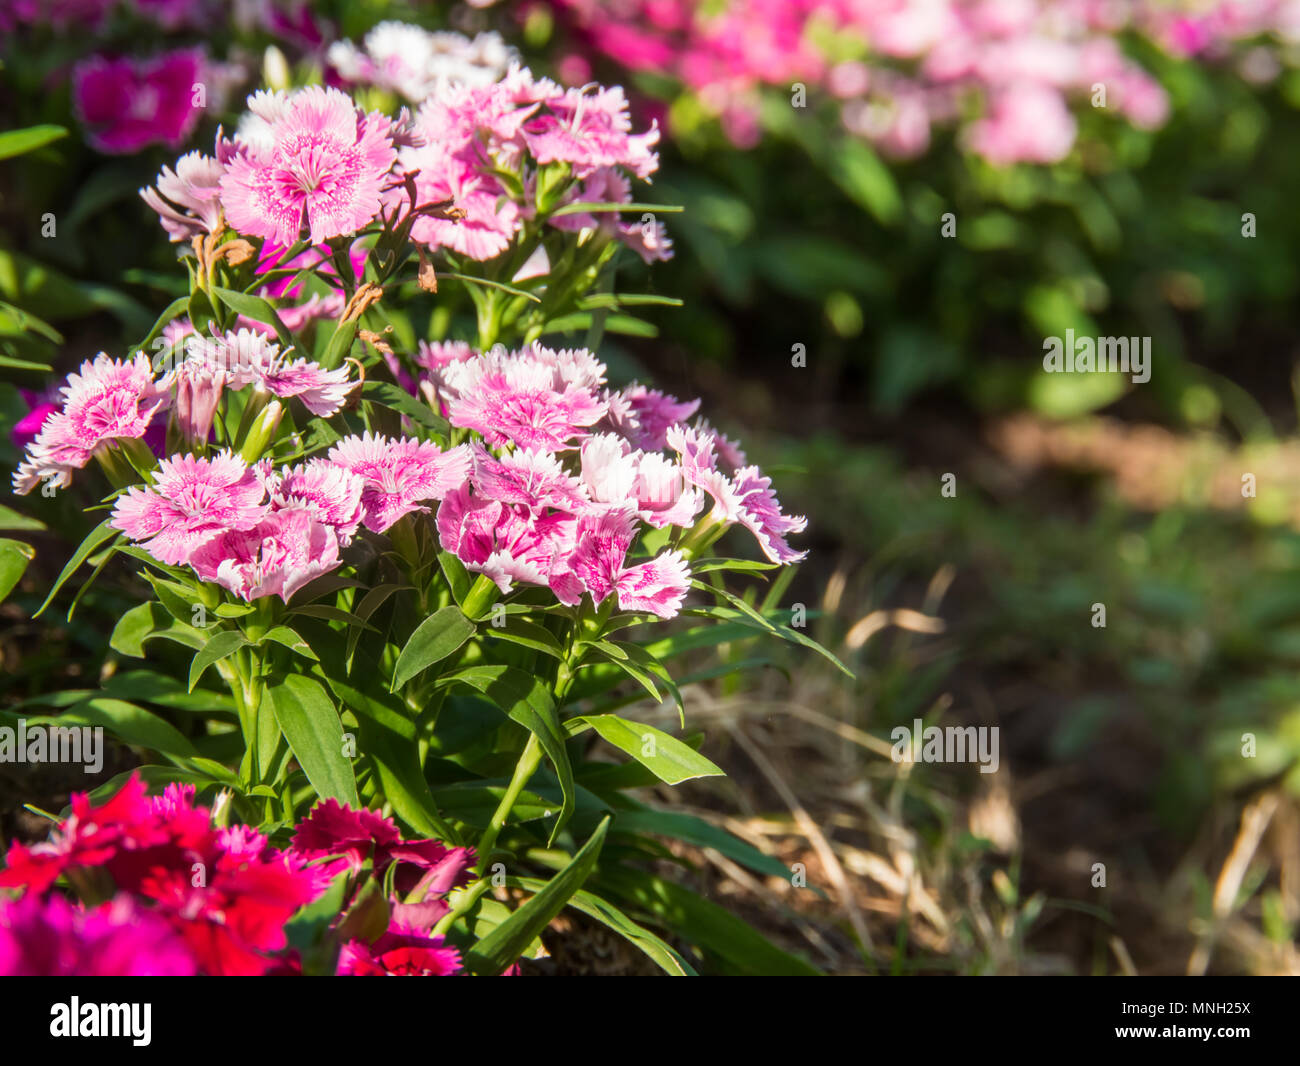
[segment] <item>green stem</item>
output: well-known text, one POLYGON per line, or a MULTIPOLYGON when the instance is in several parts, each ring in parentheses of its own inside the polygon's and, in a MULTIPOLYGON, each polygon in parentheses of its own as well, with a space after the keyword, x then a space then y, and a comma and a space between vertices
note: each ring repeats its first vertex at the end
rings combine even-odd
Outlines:
POLYGON ((478 866, 481 875, 485 869, 488 859, 519 795, 540 764, 542 756, 542 749, 536 734, 530 734, 529 739, 520 757, 511 780, 478 845, 478 866))

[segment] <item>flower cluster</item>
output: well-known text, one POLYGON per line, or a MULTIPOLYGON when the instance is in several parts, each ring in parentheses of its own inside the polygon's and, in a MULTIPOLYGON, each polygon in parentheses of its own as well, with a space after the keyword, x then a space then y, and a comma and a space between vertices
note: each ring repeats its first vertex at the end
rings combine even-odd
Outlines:
POLYGON ((0 974, 48 975, 105 973, 246 975, 271 973, 293 964, 282 955, 287 945, 284 926, 296 911, 322 894, 328 879, 301 859, 273 847, 262 834, 247 826, 214 827, 209 809, 195 806, 193 786, 169 785, 161 797, 148 797, 143 782, 134 775, 115 796, 96 807, 85 793, 72 796, 71 812, 44 844, 11 846, 0 874, 0 888, 26 890, 23 898, 0 907, 0 974), (62 877, 84 898, 109 900, 98 907, 76 908, 50 889, 62 877))
POLYGON ((328 456, 274 471, 269 459, 251 466, 227 450, 209 457, 177 456, 161 462, 150 486, 132 486, 116 503, 111 523, 164 564, 191 566, 202 580, 214 582, 247 601, 275 594, 286 600, 311 580, 341 565, 340 549, 347 546, 360 525, 381 533, 406 514, 428 509, 420 502, 443 498, 466 474, 470 460, 464 447, 445 453, 434 444, 412 440, 394 441, 368 436, 343 439, 328 456))
MULTIPOLYGON (((259 331, 244 329, 203 337, 192 333, 172 333, 185 350, 185 359, 157 379, 148 358, 140 353, 130 360, 113 360, 103 353, 69 376, 61 392, 62 407, 40 407, 46 413, 12 481, 17 494, 28 494, 41 483, 67 487, 73 470, 84 468, 95 455, 103 456, 122 442, 145 438, 169 411, 182 439, 206 445, 216 410, 224 390, 252 387, 259 405, 271 397, 286 400, 297 396, 309 413, 326 418, 336 413, 360 383, 348 381, 348 368, 328 370, 305 358, 294 358, 259 331)), ((267 415, 276 415, 281 408, 274 405, 267 415)))
POLYGON ((391 884, 392 894, 379 905, 387 916, 387 927, 381 935, 369 941, 346 933, 346 914, 361 898, 356 885, 341 912, 343 933, 337 971, 342 976, 447 976, 460 971, 460 954, 430 930, 450 909, 445 899, 448 892, 467 883, 475 856, 471 848, 449 848, 435 839, 403 840, 394 822, 369 810, 353 810, 334 800, 324 800, 297 827, 290 853, 303 861, 327 860, 317 867, 326 876, 361 873, 366 863, 378 882, 391 884))
POLYGON ((468 482, 445 497, 436 516, 440 543, 470 570, 488 575, 506 593, 518 582, 549 587, 562 604, 577 605, 587 593, 597 605, 613 593, 621 609, 675 617, 690 586, 690 575, 683 548, 696 548, 736 522, 753 531, 766 555, 776 563, 794 562, 804 557, 787 546, 786 535, 803 530, 806 520, 782 515, 766 479, 753 467, 728 465, 744 458, 703 424, 692 427, 683 423, 699 406, 638 385, 622 391, 605 388, 605 366, 584 350, 554 351, 535 344, 513 354, 499 349, 477 357, 467 348, 426 346, 422 361, 429 371, 420 388, 446 410, 452 425, 477 431, 500 455, 476 444, 468 482), (629 565, 628 557, 641 522, 653 528, 674 527, 670 549, 649 560, 629 565), (714 506, 702 524, 695 519, 709 498, 714 506))
POLYGON ((0 889, 20 889, 24 894, 0 903, 0 976, 156 976, 300 974, 298 955, 288 951, 284 926, 302 907, 317 900, 338 875, 348 876, 348 889, 331 928, 338 941, 338 975, 451 975, 461 970, 459 952, 430 931, 449 910, 446 893, 468 882, 473 849, 450 848, 435 839, 403 840, 394 822, 366 809, 353 810, 332 800, 321 802, 298 824, 290 847, 282 852, 250 826, 215 827, 209 809, 194 805, 194 786, 169 784, 161 796, 148 797, 140 777, 133 775, 117 794, 96 807, 84 793, 72 796, 71 812, 44 844, 11 846, 0 871, 0 889), (379 898, 385 932, 365 937, 347 920, 360 899, 364 873, 392 889, 388 899, 379 898), (84 899, 105 901, 96 905, 72 903, 55 887, 61 879, 84 899))
MULTIPOLYGON (((611 57, 632 69, 674 73, 722 123, 736 144, 752 145, 760 135, 756 90, 761 86, 815 85, 840 102, 844 126, 896 157, 916 156, 929 146, 932 127, 963 122, 971 97, 983 102, 978 116, 963 128, 967 148, 996 164, 1055 162, 1071 149, 1078 129, 1069 102, 1092 96, 1098 84, 1107 87, 1106 106, 1143 129, 1164 123, 1169 103, 1159 83, 1121 50, 1120 35, 1135 32, 1174 55, 1221 58, 1235 42, 1276 35, 1289 42, 1300 36, 1300 6, 1292 0, 1177 2, 1154 0, 949 0, 865 3, 832 0, 736 0, 704 6, 683 0, 633 0, 613 8, 580 0, 554 0, 588 53, 611 57)), ((1280 67, 1274 55, 1253 53, 1242 73, 1251 78, 1280 67)), ((589 70, 584 54, 574 53, 560 64, 570 78, 581 80, 589 70)))
POLYGON ((543 211, 558 230, 600 232, 624 242, 648 261, 669 257, 671 244, 660 222, 621 223, 616 215, 550 214, 571 203, 631 203, 630 175, 647 180, 657 167, 658 128, 634 135, 622 89, 565 89, 514 65, 502 79, 485 83, 436 79, 416 118, 363 111, 339 89, 312 86, 292 92, 258 92, 248 99, 249 110, 232 140, 219 134, 213 156, 192 152, 161 172, 154 188, 140 191, 175 242, 218 231, 223 221, 246 236, 265 238, 269 251, 283 250, 305 236, 314 244, 360 233, 377 220, 415 215, 410 234, 430 250, 445 248, 481 262, 502 254, 528 219, 543 211), (421 205, 454 202, 455 214, 419 210, 421 205))

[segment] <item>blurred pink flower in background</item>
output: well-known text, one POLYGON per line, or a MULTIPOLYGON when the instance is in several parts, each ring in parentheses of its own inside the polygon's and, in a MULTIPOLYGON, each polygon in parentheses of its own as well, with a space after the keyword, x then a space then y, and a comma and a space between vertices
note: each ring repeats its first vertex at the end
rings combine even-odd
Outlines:
POLYGON ((94 56, 77 64, 73 71, 73 98, 78 117, 86 128, 89 143, 99 151, 111 154, 133 153, 150 144, 180 145, 192 132, 203 112, 206 99, 206 61, 202 49, 184 49, 161 54, 148 60, 94 56))

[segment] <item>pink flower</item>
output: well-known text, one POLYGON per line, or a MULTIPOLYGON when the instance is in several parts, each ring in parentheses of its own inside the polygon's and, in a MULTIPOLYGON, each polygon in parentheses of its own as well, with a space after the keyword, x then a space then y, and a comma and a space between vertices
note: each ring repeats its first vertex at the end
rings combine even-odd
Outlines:
POLYGON ((550 586, 562 603, 576 604, 585 590, 598 605, 612 592, 616 593, 620 610, 652 612, 662 618, 675 618, 689 589, 690 577, 689 570, 680 552, 671 552, 632 567, 625 567, 626 554, 635 535, 635 526, 630 510, 612 510, 598 516, 584 516, 578 520, 575 549, 565 558, 555 560, 551 568, 550 586))
POLYGON ((368 434, 348 437, 329 451, 329 460, 361 477, 366 484, 362 494, 363 523, 369 530, 382 533, 407 514, 428 509, 419 505, 424 501, 441 499, 467 479, 471 462, 469 448, 463 445, 444 453, 436 444, 410 439, 393 440, 368 434))
POLYGON ((441 936, 430 937, 415 930, 395 926, 370 945, 355 939, 346 943, 339 954, 337 976, 444 976, 456 974, 461 968, 460 954, 454 947, 446 946, 441 936))
POLYGON ((503 592, 509 592, 516 580, 536 585, 545 585, 549 582, 552 560, 572 550, 575 519, 567 514, 534 515, 526 507, 513 507, 496 500, 472 494, 467 486, 447 495, 439 507, 437 521, 440 542, 444 550, 454 553, 468 569, 489 576, 503 592))
POLYGON ((267 514, 262 483, 241 459, 226 450, 211 458, 195 458, 192 454, 161 461, 152 487, 132 486, 116 503, 111 524, 133 540, 140 541, 155 558, 172 565, 185 564, 197 549, 221 533, 252 530, 267 514))
POLYGON ((969 129, 969 144, 975 152, 997 166, 1006 166, 1017 162, 1048 163, 1058 162, 1068 154, 1075 140, 1076 123, 1059 92, 1047 86, 1029 82, 1008 86, 994 95, 988 116, 977 121, 969 129))
POLYGON ((196 235, 216 232, 221 215, 220 180, 225 170, 223 162, 194 150, 180 157, 174 171, 164 165, 154 188, 139 190, 140 197, 159 215, 159 220, 173 242, 188 241, 196 235))
POLYGON ((600 167, 622 166, 644 180, 658 168, 658 154, 653 150, 660 137, 656 123, 645 133, 633 136, 626 97, 621 87, 591 87, 562 90, 547 81, 535 82, 527 70, 517 69, 507 77, 515 79, 516 91, 527 98, 540 102, 544 107, 522 124, 521 135, 530 153, 540 165, 561 161, 571 164, 575 175, 582 179, 600 167))
MULTIPOLYGON (((414 177, 419 204, 452 199, 465 216, 457 222, 421 214, 412 225, 411 238, 435 250, 444 247, 476 261, 486 261, 502 253, 509 245, 521 223, 520 207, 506 196, 498 182, 486 172, 491 165, 475 141, 454 153, 445 141, 434 141, 403 151, 402 166, 408 172, 420 172, 414 177)), ((399 205, 406 192, 396 190, 392 201, 399 205)))
POLYGON ((569 377, 589 372, 575 360, 564 357, 572 353, 558 353, 537 347, 514 354, 490 352, 477 361, 454 365, 455 375, 448 380, 459 395, 449 404, 448 417, 453 425, 474 429, 495 447, 511 442, 520 447, 553 451, 566 449, 574 439, 587 436, 587 430, 604 416, 607 406, 588 385, 570 383, 569 377))
POLYGON ((806 557, 807 552, 797 552, 790 548, 785 538, 788 534, 802 532, 808 524, 804 516, 787 516, 782 513, 769 478, 761 475, 757 467, 749 466, 738 470, 734 477, 734 491, 742 500, 738 521, 755 535, 764 553, 773 563, 786 564, 800 561, 806 557))
POLYGON ((229 531, 206 541, 192 552, 187 560, 202 580, 216 582, 246 601, 277 594, 286 602, 305 584, 340 565, 338 534, 333 529, 317 519, 313 510, 301 507, 286 507, 273 510, 251 529, 229 531))
POLYGON ((659 451, 667 447, 666 432, 674 424, 685 421, 695 414, 700 405, 700 400, 678 401, 675 397, 639 384, 634 384, 618 392, 616 401, 611 397, 611 419, 614 423, 614 428, 629 440, 633 447, 649 451, 659 451))
POLYGON ((777 564, 794 563, 806 557, 807 552, 795 552, 785 540, 789 534, 803 531, 808 523, 803 516, 787 516, 782 513, 770 482, 755 466, 742 467, 730 478, 717 469, 714 439, 710 433, 679 425, 668 430, 668 443, 681 457, 682 474, 686 481, 704 490, 714 499, 714 506, 709 518, 727 525, 739 523, 752 532, 767 558, 777 564))
POLYGON ((201 49, 173 51, 143 62, 94 56, 77 64, 73 72, 73 97, 79 118, 87 128, 89 143, 99 151, 111 154, 133 153, 150 144, 161 142, 175 147, 190 135, 203 110, 195 102, 197 89, 205 82, 205 60, 201 49))
POLYGON ((187 345, 187 361, 228 374, 232 387, 239 388, 251 385, 281 398, 299 397, 312 414, 329 418, 339 411, 360 382, 348 382, 349 369, 346 365, 330 371, 304 358, 290 359, 291 348, 282 353, 279 346, 255 329, 240 329, 219 337, 191 339, 187 345))
POLYGON ((680 551, 665 552, 652 560, 621 570, 614 583, 620 610, 650 612, 666 620, 676 616, 690 587, 690 571, 680 551))
POLYGON ((669 525, 689 527, 704 502, 698 489, 687 487, 679 465, 657 452, 633 451, 617 434, 600 434, 583 441, 581 453, 582 480, 592 500, 605 508, 621 509, 634 500, 639 518, 657 528, 669 525))
POLYGON ((324 459, 314 458, 301 467, 283 469, 271 492, 273 505, 279 508, 307 508, 320 521, 334 528, 341 545, 347 546, 361 522, 363 510, 361 501, 365 483, 361 477, 342 467, 324 459))
POLYGON ((96 451, 121 438, 144 438, 154 414, 167 404, 167 391, 155 383, 148 358, 140 354, 130 361, 112 360, 103 352, 92 362, 83 362, 79 373, 70 374, 62 391, 62 410, 46 418, 27 452, 27 458, 13 478, 16 493, 27 494, 39 483, 48 480, 62 487, 70 483, 71 470, 84 467, 96 451))
POLYGON ((0 903, 0 976, 23 977, 99 976, 195 976, 197 965, 183 940, 165 919, 138 906, 129 896, 120 896, 90 911, 72 905, 58 894, 44 897, 33 891, 21 899, 0 903))
POLYGON ((261 92, 249 98, 249 110, 268 126, 264 143, 252 145, 248 154, 234 158, 220 184, 227 220, 242 233, 265 237, 289 246, 306 226, 314 244, 363 229, 379 212, 382 191, 397 154, 388 135, 389 122, 381 116, 361 114, 349 97, 337 90, 311 86, 290 94, 261 92))
POLYGON ((400 834, 394 822, 366 808, 353 809, 331 797, 318 802, 296 828, 291 852, 304 862, 335 856, 340 861, 329 864, 329 872, 333 874, 345 868, 354 872, 359 871, 367 859, 374 859, 377 866, 380 850, 400 842, 400 834))
POLYGON ((581 482, 567 473, 557 457, 549 452, 525 449, 516 451, 497 460, 479 443, 474 448, 474 463, 470 478, 478 495, 507 504, 522 505, 535 512, 547 507, 576 511, 585 507, 587 502, 581 482))

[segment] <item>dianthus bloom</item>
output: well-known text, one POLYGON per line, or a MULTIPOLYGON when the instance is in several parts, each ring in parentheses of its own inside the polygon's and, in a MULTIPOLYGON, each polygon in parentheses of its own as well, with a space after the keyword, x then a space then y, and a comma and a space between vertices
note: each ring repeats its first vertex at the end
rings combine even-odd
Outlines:
POLYGON ((166 920, 135 904, 129 896, 122 896, 87 911, 54 894, 46 898, 32 892, 22 898, 0 904, 0 976, 194 976, 197 965, 184 940, 166 920))
POLYGON ((393 927, 370 946, 359 940, 348 941, 340 952, 337 970, 337 976, 445 976, 457 974, 461 967, 460 953, 453 947, 445 944, 442 936, 429 936, 404 927, 393 927))
POLYGON ((784 516, 768 479, 755 466, 743 467, 730 477, 718 469, 716 448, 712 434, 678 424, 667 432, 668 444, 680 455, 682 475, 691 484, 705 491, 715 501, 709 519, 724 526, 739 522, 754 534, 765 555, 774 563, 783 564, 801 561, 808 553, 792 550, 785 539, 790 533, 803 532, 807 524, 804 516, 784 516))
POLYGON ((206 542, 224 532, 252 530, 267 514, 264 485, 240 458, 225 450, 209 459, 187 455, 161 461, 152 487, 133 486, 117 500, 110 524, 144 546, 158 560, 172 565, 183 564, 206 542))
POLYGON ((461 446, 444 453, 436 444, 410 439, 391 440, 386 437, 368 434, 346 438, 329 451, 329 461, 359 476, 365 482, 362 496, 363 524, 372 531, 382 533, 407 514, 428 511, 423 502, 441 499, 467 479, 471 460, 468 448, 461 446))
POLYGON ((188 561, 201 579, 215 582, 246 601, 277 594, 286 601, 308 582, 338 566, 340 562, 338 536, 332 528, 316 518, 307 507, 280 507, 270 510, 258 524, 247 530, 229 530, 207 541, 192 552, 188 561))
POLYGON ((588 430, 607 413, 607 403, 596 395, 595 387, 603 378, 603 368, 586 353, 556 352, 536 345, 515 354, 492 350, 480 359, 447 367, 446 381, 457 395, 449 404, 448 417, 452 424, 476 430, 494 447, 510 442, 520 447, 555 451, 565 449, 588 434, 588 430))
POLYGON ((93 973, 205 973, 213 975, 262 975, 283 965, 274 954, 287 948, 284 926, 294 913, 320 895, 327 882, 300 861, 277 850, 260 833, 246 826, 216 829, 206 808, 194 806, 194 786, 169 785, 161 797, 149 798, 140 779, 134 775, 115 795, 96 807, 85 793, 72 796, 72 815, 58 826, 49 842, 30 846, 15 843, 7 854, 0 887, 24 887, 29 901, 15 923, 12 907, 0 921, 0 964, 18 953, 18 967, 31 967, 41 948, 61 950, 72 966, 85 958, 93 973), (58 876, 65 873, 74 884, 90 878, 95 882, 104 879, 136 906, 119 903, 78 920, 74 911, 50 898, 41 912, 39 902, 58 876), (126 935, 124 924, 135 929, 140 953, 132 954, 117 938, 126 935), (102 950, 97 964, 89 960, 96 942, 102 950))
POLYGON ((346 365, 329 371, 309 359, 290 357, 292 349, 282 352, 279 346, 257 330, 242 329, 211 338, 194 336, 187 341, 187 363, 212 373, 224 373, 234 388, 252 386, 281 398, 299 397, 312 414, 328 418, 337 413, 361 382, 348 382, 349 370, 346 365))
POLYGON ((78 64, 73 73, 73 97, 78 116, 87 128, 89 143, 99 151, 112 154, 133 153, 154 142, 177 146, 192 132, 204 108, 196 94, 205 81, 205 60, 201 49, 188 49, 163 54, 153 59, 138 63, 129 59, 94 56, 78 64))
POLYGON ((221 181, 222 201, 228 222, 242 233, 268 238, 284 245, 292 245, 306 227, 314 244, 355 232, 365 227, 379 212, 381 195, 396 156, 389 133, 390 121, 379 114, 364 115, 347 95, 337 90, 310 86, 292 94, 259 92, 248 99, 249 111, 265 125, 255 139, 245 137, 249 150, 233 159, 221 181))
POLYGON ((71 470, 85 467, 94 453, 120 439, 144 438, 153 416, 167 404, 167 391, 154 381, 149 360, 142 354, 130 361, 113 360, 102 352, 94 361, 83 362, 79 373, 70 374, 62 391, 63 408, 45 420, 13 479, 15 493, 28 494, 43 480, 63 487, 70 483, 71 470))

